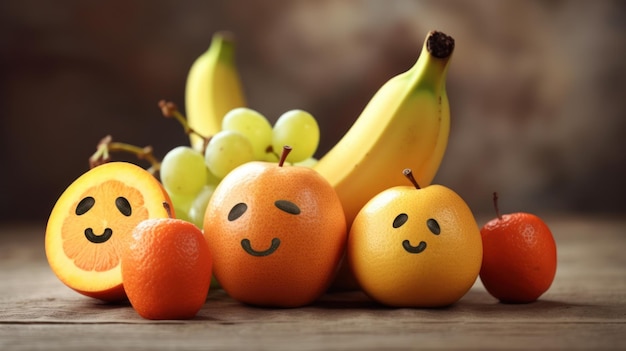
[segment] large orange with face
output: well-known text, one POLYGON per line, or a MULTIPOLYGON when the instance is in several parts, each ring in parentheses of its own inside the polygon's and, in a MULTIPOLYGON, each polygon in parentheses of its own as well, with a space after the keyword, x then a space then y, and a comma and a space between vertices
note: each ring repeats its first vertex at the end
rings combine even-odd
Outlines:
POLYGON ((345 216, 337 194, 327 181, 312 169, 298 166, 280 166, 275 163, 251 162, 238 167, 226 176, 217 187, 207 207, 204 222, 204 233, 212 253, 214 274, 225 291, 233 298, 244 303, 261 306, 296 307, 311 303, 325 291, 333 278, 344 250, 347 238, 345 216))
POLYGON ((159 181, 151 174, 140 167, 127 162, 111 162, 96 167, 83 174, 66 189, 57 201, 51 213, 47 224, 45 242, 45 250, 50 267, 60 280, 69 287, 87 296, 109 301, 125 299, 121 274, 120 255, 134 227, 143 220, 150 218, 169 217, 162 203, 166 202, 172 207, 169 197, 159 181))

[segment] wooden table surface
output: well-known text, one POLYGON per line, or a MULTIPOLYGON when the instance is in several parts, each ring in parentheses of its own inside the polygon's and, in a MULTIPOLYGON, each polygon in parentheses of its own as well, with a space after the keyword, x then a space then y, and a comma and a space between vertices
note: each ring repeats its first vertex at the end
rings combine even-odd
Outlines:
POLYGON ((44 224, 0 225, 0 350, 92 350, 96 349, 197 350, 250 349, 287 350, 322 350, 345 349, 361 350, 424 349, 626 349, 626 219, 554 216, 545 219, 551 228, 557 242, 558 266, 556 278, 550 290, 535 303, 519 305, 500 304, 489 295, 479 281, 459 302, 447 308, 431 309, 385 308, 373 303, 358 291, 327 294, 312 306, 294 309, 268 309, 245 306, 232 300, 221 290, 212 291, 197 318, 187 321, 150 321, 142 319, 128 304, 107 304, 79 295, 62 284, 49 269, 44 252, 44 224))

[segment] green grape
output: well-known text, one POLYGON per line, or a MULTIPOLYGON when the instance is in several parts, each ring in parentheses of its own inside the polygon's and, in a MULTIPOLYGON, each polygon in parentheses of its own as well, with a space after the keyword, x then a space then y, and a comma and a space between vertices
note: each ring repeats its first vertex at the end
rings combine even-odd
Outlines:
POLYGON ((176 218, 191 222, 191 219, 188 214, 191 207, 197 195, 180 194, 173 192, 168 191, 168 194, 172 202, 174 209, 175 218, 176 218))
POLYGON ((251 161, 255 159, 251 143, 245 136, 240 133, 232 131, 222 130, 214 135, 210 140, 205 151, 205 163, 211 173, 220 179, 226 176, 232 170, 238 166, 251 161))
POLYGON ((203 155, 190 147, 184 146, 178 146, 168 152, 162 160, 160 171, 160 177, 163 184, 169 193, 174 193, 184 195, 194 195, 198 193, 207 182, 208 178, 207 168, 205 164, 203 155))
POLYGON ((271 146, 272 142, 272 127, 269 121, 260 113, 252 109, 244 107, 240 107, 229 111, 224 117, 222 123, 222 129, 238 132, 245 136, 251 143, 253 149, 255 160, 261 160, 264 158, 267 148, 271 146))
POLYGON ((292 165, 305 167, 312 168, 316 165, 318 161, 316 158, 312 157, 311 157, 299 162, 296 162, 292 165))
MULTIPOLYGON (((207 175, 208 173, 207 181, 207 185, 214 186, 216 186, 220 183, 221 179, 212 173, 207 166, 207 175)), ((206 166, 206 163, 205 164, 206 166)))
POLYGON ((190 208, 188 212, 189 216, 191 222, 201 229, 203 228, 204 217, 208 203, 215 189, 215 186, 207 185, 200 192, 193 201, 190 208))
POLYGON ((279 156, 273 152, 267 152, 266 154, 265 152, 263 159, 261 159, 261 161, 277 163, 279 162, 279 156))
POLYGON ((285 161, 293 163, 302 161, 313 156, 318 146, 320 135, 319 127, 314 117, 306 111, 300 110, 290 110, 281 115, 277 120, 273 128, 272 146, 274 151, 281 152, 284 146, 288 145, 292 147, 292 151, 288 155, 285 161))

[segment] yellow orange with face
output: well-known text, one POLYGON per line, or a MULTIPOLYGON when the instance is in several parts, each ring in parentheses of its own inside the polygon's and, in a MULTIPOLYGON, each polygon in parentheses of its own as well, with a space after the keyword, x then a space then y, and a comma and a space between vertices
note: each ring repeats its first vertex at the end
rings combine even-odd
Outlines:
POLYGON ((217 186, 207 207, 204 220, 204 232, 213 256, 213 273, 225 291, 233 298, 244 303, 261 306, 296 307, 311 303, 325 291, 333 278, 345 248, 347 233, 344 212, 337 194, 327 181, 312 169, 298 166, 282 166, 276 163, 260 162, 249 162, 230 172, 217 186))
POLYGON ((461 197, 449 188, 439 185, 431 185, 421 189, 416 186, 399 186, 388 189, 375 196, 359 212, 351 227, 347 249, 347 259, 356 279, 363 291, 373 299, 385 305, 403 307, 438 307, 453 304, 466 294, 478 277, 482 260, 482 243, 479 228, 470 209, 461 197))
POLYGON ((150 218, 169 217, 162 203, 166 202, 173 208, 165 190, 154 176, 140 167, 127 162, 109 162, 89 170, 74 181, 60 196, 52 210, 46 227, 45 250, 50 267, 60 280, 69 287, 87 296, 109 301, 125 299, 121 273, 120 256, 134 227, 143 220, 150 218))

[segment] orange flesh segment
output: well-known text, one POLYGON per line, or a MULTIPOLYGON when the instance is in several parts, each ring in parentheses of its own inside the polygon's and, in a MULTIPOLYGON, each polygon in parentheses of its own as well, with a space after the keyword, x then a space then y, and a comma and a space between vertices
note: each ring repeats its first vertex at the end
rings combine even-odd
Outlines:
POLYGON ((136 225, 150 215, 144 205, 144 199, 141 193, 136 189, 116 180, 109 180, 86 190, 71 208, 63 224, 62 232, 63 250, 78 268, 87 271, 105 272, 119 265, 119 254, 126 239, 136 225), (87 240, 84 231, 90 227, 97 236, 103 234, 107 228, 111 229, 113 234, 109 240, 101 243, 92 243, 87 240), (81 215, 76 215, 74 212, 79 201, 87 196, 93 196, 96 200, 93 208, 81 215), (131 204, 132 212, 130 216, 123 215, 115 206, 115 200, 122 194, 131 204))

